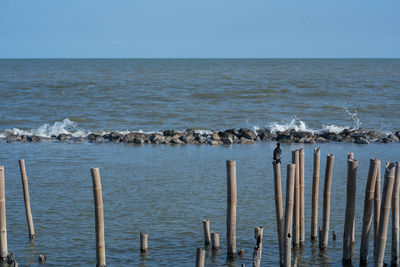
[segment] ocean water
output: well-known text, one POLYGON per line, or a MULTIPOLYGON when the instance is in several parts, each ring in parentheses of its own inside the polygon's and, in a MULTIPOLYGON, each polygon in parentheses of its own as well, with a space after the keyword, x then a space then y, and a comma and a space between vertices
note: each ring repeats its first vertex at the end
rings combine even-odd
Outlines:
MULTIPOLYGON (((194 266, 196 247, 203 247, 202 219, 210 219, 212 231, 219 233, 222 249, 217 255, 207 251, 206 266, 230 266, 251 265, 254 227, 264 226, 262 266, 278 266, 278 250, 273 193, 272 151, 276 144, 272 142, 261 142, 251 145, 216 146, 200 145, 173 146, 44 142, 40 143, 1 143, 0 165, 5 166, 8 244, 21 266, 39 266, 36 259, 40 253, 48 256, 48 266, 86 266, 95 264, 95 243, 93 197, 90 168, 96 166, 100 168, 104 198, 107 266, 194 266), (226 260, 226 177, 225 162, 228 158, 237 160, 238 198, 237 247, 245 249, 245 256, 232 261, 226 260), (29 243, 18 163, 19 158, 25 158, 30 189, 32 210, 37 239, 29 243), (139 254, 139 231, 149 233, 149 252, 145 258, 139 254)), ((0 136, 11 134, 33 134, 45 136, 68 132, 80 137, 90 132, 133 131, 153 132, 169 129, 184 130, 188 128, 214 130, 245 127, 249 128, 268 127, 273 130, 292 129, 314 131, 325 129, 339 131, 344 128, 368 128, 384 131, 400 130, 398 107, 400 100, 400 60, 394 59, 239 59, 181 59, 153 59, 27 60, 1 59, 0 64, 0 136)), ((332 191, 331 229, 338 233, 337 241, 329 240, 328 250, 323 253, 309 240, 310 232, 313 145, 283 144, 282 189, 285 193, 286 164, 290 163, 292 150, 303 146, 306 154, 305 200, 306 210, 306 245, 295 254, 302 265, 341 266, 345 203, 346 165, 347 152, 354 152, 358 162, 356 208, 356 241, 353 260, 358 262, 364 194, 370 157, 378 157, 383 162, 400 160, 399 143, 361 145, 334 143, 318 144, 321 149, 320 198, 320 223, 322 218, 322 193, 326 154, 333 153, 335 157, 332 191)), ((390 229, 386 251, 386 262, 390 261, 390 229)))

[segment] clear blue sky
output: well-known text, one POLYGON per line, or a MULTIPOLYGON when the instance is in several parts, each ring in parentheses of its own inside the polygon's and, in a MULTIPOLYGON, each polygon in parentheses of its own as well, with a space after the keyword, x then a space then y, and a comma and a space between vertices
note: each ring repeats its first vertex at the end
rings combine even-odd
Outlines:
POLYGON ((338 58, 379 57, 400 58, 400 0, 361 0, 344 1, 306 0, 241 0, 140 0, 0 0, 0 58, 171 58, 241 58, 245 57, 258 58, 338 58))

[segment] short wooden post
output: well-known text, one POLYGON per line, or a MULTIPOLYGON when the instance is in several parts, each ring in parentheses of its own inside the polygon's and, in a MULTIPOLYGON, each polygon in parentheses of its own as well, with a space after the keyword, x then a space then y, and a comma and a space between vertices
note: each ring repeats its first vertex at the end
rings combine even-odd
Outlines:
POLYGON ((397 266, 399 266, 399 202, 400 180, 400 162, 396 163, 395 177, 393 189, 392 200, 392 232, 391 261, 391 265, 392 267, 397 266))
POLYGON ((355 214, 355 207, 356 185, 356 177, 358 162, 353 159, 348 159, 347 186, 346 208, 345 215, 345 220, 343 242, 343 251, 342 264, 351 264, 352 260, 351 261, 352 253, 352 244, 353 246, 352 238, 353 226, 355 214))
POLYGON ((284 267, 291 267, 291 253, 292 231, 292 221, 294 201, 294 194, 295 172, 295 164, 287 164, 287 173, 286 194, 286 198, 285 217, 284 236, 285 240, 284 245, 284 267))
POLYGON ((318 205, 319 183, 320 161, 320 148, 316 147, 314 150, 313 172, 313 176, 312 197, 312 208, 311 229, 311 240, 316 240, 318 236, 318 205))
POLYGON ((254 231, 254 235, 256 242, 254 249, 253 256, 253 267, 260 267, 262 253, 262 249, 263 231, 263 227, 256 227, 254 231))
POLYGON ((211 244, 211 240, 210 225, 210 221, 208 220, 203 220, 204 239, 204 243, 207 247, 208 246, 211 244))
POLYGON ((214 250, 215 251, 220 249, 220 247, 219 234, 213 232, 211 233, 212 245, 212 250, 214 250))
POLYGON ((143 253, 147 253, 148 249, 148 234, 146 233, 140 232, 140 252, 143 253))
POLYGON ((274 179, 274 187, 275 199, 276 219, 277 225, 278 241, 279 247, 280 263, 282 266, 283 262, 283 254, 284 232, 284 221, 283 210, 282 197, 281 180, 281 176, 280 163, 275 163, 275 161, 273 161, 274 179))
POLYGON ((372 220, 372 211, 374 203, 374 198, 376 182, 378 172, 378 168, 380 163, 379 159, 372 158, 370 161, 369 169, 365 193, 364 205, 363 222, 361 239, 360 252, 360 266, 367 266, 368 262, 369 238, 371 230, 372 220))
POLYGON ((378 171, 376 180, 374 200, 374 259, 375 257, 376 249, 378 234, 379 224, 380 218, 381 198, 381 165, 379 161, 378 171))
POLYGON ((305 225, 304 206, 304 157, 304 149, 300 147, 299 152, 299 173, 300 193, 300 241, 300 245, 303 245, 305 241, 305 225))
POLYGON ((106 267, 105 249, 104 226, 104 215, 103 208, 102 189, 100 177, 100 173, 99 168, 91 168, 92 181, 93 185, 94 202, 95 212, 95 218, 96 240, 96 267, 106 267))
POLYGON ((205 261, 205 250, 201 248, 197 248, 196 251, 196 267, 204 267, 205 261))
POLYGON ((332 154, 328 154, 327 157, 325 173, 324 189, 323 202, 323 216, 322 235, 320 238, 319 246, 321 250, 323 250, 327 248, 328 244, 329 234, 330 212, 330 200, 331 188, 331 184, 333 169, 334 155, 332 154))
POLYGON ((24 199, 26 215, 27 223, 28 224, 29 236, 30 240, 35 238, 35 234, 33 221, 31 211, 30 199, 29 194, 29 190, 26 172, 24 159, 20 159, 19 162, 21 176, 22 184, 24 195, 24 199))
POLYGON ((6 217, 5 194, 5 190, 4 171, 4 167, 0 165, 0 261, 7 261, 8 252, 7 241, 7 236, 6 217))
POLYGON ((236 221, 237 199, 236 173, 236 160, 227 160, 226 164, 227 168, 227 222, 226 220, 227 226, 227 232, 226 236, 227 238, 227 255, 230 257, 236 257, 236 221))
MULTIPOLYGON (((355 243, 355 218, 353 222, 352 238, 352 242, 355 243)), ((354 159, 354 154, 353 152, 349 152, 348 155, 348 159, 354 159)))
POLYGON ((300 187, 299 166, 299 150, 295 150, 293 151, 292 152, 292 163, 295 164, 295 182, 294 201, 293 220, 293 246, 298 246, 300 241, 300 187))
POLYGON ((395 164, 391 163, 386 166, 384 182, 384 186, 382 196, 382 200, 381 205, 379 226, 377 242, 376 247, 376 251, 374 261, 374 266, 379 267, 383 266, 384 262, 384 256, 387 234, 387 232, 389 217, 393 187, 395 171, 395 164))

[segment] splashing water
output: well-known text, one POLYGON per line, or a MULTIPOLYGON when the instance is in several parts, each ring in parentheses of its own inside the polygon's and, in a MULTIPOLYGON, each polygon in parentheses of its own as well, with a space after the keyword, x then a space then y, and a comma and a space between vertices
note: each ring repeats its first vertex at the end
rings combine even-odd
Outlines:
POLYGON ((345 105, 344 109, 349 116, 353 121, 355 125, 355 127, 353 129, 357 130, 360 129, 361 122, 357 114, 357 110, 355 108, 353 112, 350 112, 347 106, 347 103, 345 103, 345 105))

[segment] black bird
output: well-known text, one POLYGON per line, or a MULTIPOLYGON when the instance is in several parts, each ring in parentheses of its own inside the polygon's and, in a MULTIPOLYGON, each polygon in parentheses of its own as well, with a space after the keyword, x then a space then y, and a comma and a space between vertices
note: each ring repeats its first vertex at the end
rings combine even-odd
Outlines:
POLYGON ((280 143, 277 143, 277 147, 274 149, 273 154, 273 159, 275 162, 276 163, 281 163, 281 154, 280 143))

